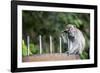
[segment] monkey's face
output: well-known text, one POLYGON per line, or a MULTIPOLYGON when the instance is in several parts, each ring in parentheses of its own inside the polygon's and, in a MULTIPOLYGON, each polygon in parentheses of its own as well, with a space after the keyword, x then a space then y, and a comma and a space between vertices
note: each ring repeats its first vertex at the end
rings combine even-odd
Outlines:
POLYGON ((74 39, 75 37, 75 33, 76 27, 75 26, 70 24, 69 26, 68 24, 64 32, 68 34, 68 36, 70 39, 74 39))

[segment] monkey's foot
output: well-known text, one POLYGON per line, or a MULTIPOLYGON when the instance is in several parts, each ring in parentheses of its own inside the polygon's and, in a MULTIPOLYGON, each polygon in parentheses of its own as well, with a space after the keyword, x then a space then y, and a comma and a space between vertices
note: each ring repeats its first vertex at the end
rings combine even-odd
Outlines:
POLYGON ((70 51, 66 51, 68 52, 64 52, 69 56, 70 55, 79 55, 79 53, 77 52, 73 52, 71 53, 70 51))

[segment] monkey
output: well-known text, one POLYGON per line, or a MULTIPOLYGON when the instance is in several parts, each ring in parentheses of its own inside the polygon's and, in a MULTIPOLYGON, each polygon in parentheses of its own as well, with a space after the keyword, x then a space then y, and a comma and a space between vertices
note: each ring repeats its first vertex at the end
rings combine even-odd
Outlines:
POLYGON ((82 54, 82 53, 85 48, 85 38, 82 32, 75 26, 71 24, 68 24, 65 28, 65 29, 66 30, 62 31, 61 36, 63 40, 64 44, 66 44, 66 46, 65 46, 67 49, 66 53, 69 55, 78 55, 82 54))

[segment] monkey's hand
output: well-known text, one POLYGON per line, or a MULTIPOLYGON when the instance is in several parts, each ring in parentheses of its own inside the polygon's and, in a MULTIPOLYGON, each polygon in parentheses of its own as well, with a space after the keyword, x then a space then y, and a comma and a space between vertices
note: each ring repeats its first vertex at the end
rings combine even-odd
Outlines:
POLYGON ((79 51, 77 50, 73 51, 75 52, 69 51, 65 52, 68 56, 71 55, 79 55, 79 51))

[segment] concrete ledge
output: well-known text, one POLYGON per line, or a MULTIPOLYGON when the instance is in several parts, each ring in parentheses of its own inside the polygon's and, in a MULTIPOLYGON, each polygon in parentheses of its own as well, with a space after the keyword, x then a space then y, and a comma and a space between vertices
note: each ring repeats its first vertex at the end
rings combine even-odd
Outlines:
POLYGON ((23 57, 22 60, 24 62, 32 62, 45 61, 52 61, 65 60, 76 60, 80 59, 79 55, 71 55, 63 54, 55 53, 53 54, 46 54, 36 55, 23 57))

